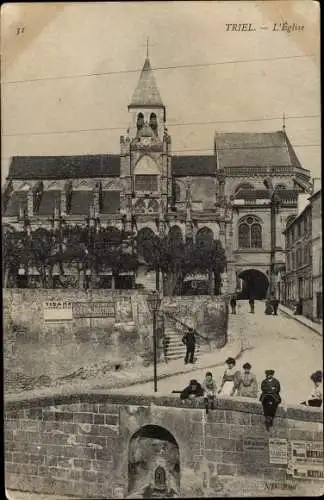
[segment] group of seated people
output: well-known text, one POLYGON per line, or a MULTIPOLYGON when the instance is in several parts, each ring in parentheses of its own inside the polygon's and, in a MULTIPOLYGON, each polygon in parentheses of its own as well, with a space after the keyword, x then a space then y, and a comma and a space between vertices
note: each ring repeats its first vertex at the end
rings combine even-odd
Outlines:
MULTIPOLYGON (((258 385, 256 377, 251 371, 251 363, 245 363, 242 367, 242 372, 235 367, 236 363, 234 358, 228 358, 226 361, 227 367, 223 375, 220 387, 218 390, 214 379, 212 373, 208 371, 202 384, 193 378, 188 386, 180 393, 180 398, 184 400, 189 398, 204 397, 205 407, 207 412, 214 407, 214 401, 217 394, 229 396, 235 396, 257 398, 258 394, 258 385)), ((265 370, 265 378, 262 382, 260 387, 261 391, 260 400, 263 406, 268 405, 269 401, 274 401, 270 405, 274 411, 281 402, 280 393, 281 389, 279 380, 274 377, 274 369, 265 370)), ((315 387, 307 400, 301 403, 305 405, 318 407, 322 406, 323 393, 322 392, 322 372, 319 370, 314 373, 310 377, 315 387)))

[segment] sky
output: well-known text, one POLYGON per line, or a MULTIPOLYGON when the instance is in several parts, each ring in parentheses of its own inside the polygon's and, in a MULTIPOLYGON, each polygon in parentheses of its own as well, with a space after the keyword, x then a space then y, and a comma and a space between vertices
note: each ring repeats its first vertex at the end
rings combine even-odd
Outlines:
POLYGON ((146 41, 148 36, 150 58, 162 99, 167 109, 167 126, 172 138, 172 149, 179 154, 212 154, 214 132, 265 132, 281 130, 283 112, 286 117, 286 131, 303 166, 311 171, 313 177, 321 176, 320 137, 320 57, 319 4, 310 0, 273 1, 176 2, 56 3, 3 3, 1 11, 2 145, 1 171, 2 184, 7 175, 10 158, 15 155, 63 155, 119 153, 119 137, 126 133, 129 121, 127 106, 135 89, 146 54, 146 41), (227 23, 250 23, 255 30, 250 32, 226 31, 227 23), (304 27, 298 31, 274 31, 273 26, 285 22, 304 27))

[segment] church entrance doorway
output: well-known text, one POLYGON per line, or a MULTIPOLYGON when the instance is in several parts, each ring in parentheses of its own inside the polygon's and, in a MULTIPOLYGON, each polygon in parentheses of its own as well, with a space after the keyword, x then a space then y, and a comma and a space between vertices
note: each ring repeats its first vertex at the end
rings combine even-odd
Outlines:
POLYGON ((242 289, 238 296, 239 299, 246 299, 253 298, 257 300, 261 300, 266 298, 269 282, 267 276, 262 272, 255 269, 251 269, 240 272, 238 276, 242 281, 242 289))
POLYGON ((179 496, 180 490, 180 460, 178 444, 172 434, 164 428, 156 425, 147 425, 142 427, 132 436, 129 446, 128 479, 128 498, 167 498, 179 496))

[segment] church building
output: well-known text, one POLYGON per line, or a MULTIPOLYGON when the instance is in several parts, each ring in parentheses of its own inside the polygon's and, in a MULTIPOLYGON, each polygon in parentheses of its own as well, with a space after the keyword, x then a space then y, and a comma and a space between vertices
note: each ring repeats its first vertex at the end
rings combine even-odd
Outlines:
MULTIPOLYGON (((227 255, 227 269, 223 276, 223 291, 234 291, 239 283, 242 297, 254 294, 256 299, 264 297, 269 284, 269 270, 271 250, 275 252, 277 270, 284 266, 284 241, 282 232, 297 210, 297 194, 310 182, 310 172, 302 167, 284 130, 264 133, 214 133, 214 154, 194 156, 172 154, 172 140, 167 128, 167 110, 159 91, 148 56, 144 63, 135 92, 128 106, 129 122, 127 131, 120 139, 120 154, 108 154, 69 156, 16 156, 12 158, 3 195, 3 222, 21 231, 27 224, 32 230, 38 227, 50 228, 63 222, 72 225, 90 224, 128 230, 145 239, 153 233, 160 235, 172 234, 181 239, 191 238, 196 242, 212 239, 220 241, 227 255), (270 178, 278 201, 275 217, 276 247, 271 249, 271 192, 263 183, 270 178)), ((154 281, 139 273, 136 279, 148 288, 154 288, 154 281)))

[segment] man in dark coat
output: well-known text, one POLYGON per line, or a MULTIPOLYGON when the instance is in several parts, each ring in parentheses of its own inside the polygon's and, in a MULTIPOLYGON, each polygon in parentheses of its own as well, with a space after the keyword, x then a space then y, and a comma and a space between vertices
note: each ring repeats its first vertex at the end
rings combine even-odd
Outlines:
POLYGON ((190 384, 181 392, 180 397, 182 399, 186 399, 194 397, 200 397, 204 395, 204 391, 201 385, 197 380, 193 379, 191 381, 190 379, 190 384))
POLYGON ((275 372, 271 369, 265 371, 266 378, 262 381, 261 386, 261 393, 260 400, 262 404, 265 418, 265 422, 267 430, 273 425, 273 420, 278 406, 281 402, 280 391, 281 391, 280 382, 273 376, 275 372))
POLYGON ((254 313, 255 300, 254 299, 252 296, 250 296, 249 301, 250 309, 250 313, 254 313))
POLYGON ((278 305, 279 305, 279 301, 276 297, 274 293, 272 293, 271 298, 271 304, 273 308, 273 311, 274 315, 277 315, 278 305))
POLYGON ((184 359, 185 364, 190 363, 194 363, 194 356, 196 341, 195 335, 195 331, 191 328, 190 327, 184 336, 183 335, 182 341, 183 343, 186 347, 186 352, 185 361, 184 359))
POLYGON ((230 298, 230 302, 231 310, 232 314, 236 314, 236 307, 237 301, 237 297, 235 293, 233 293, 230 298))

